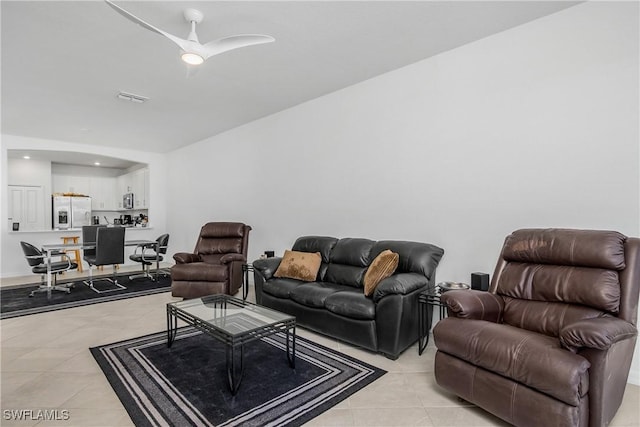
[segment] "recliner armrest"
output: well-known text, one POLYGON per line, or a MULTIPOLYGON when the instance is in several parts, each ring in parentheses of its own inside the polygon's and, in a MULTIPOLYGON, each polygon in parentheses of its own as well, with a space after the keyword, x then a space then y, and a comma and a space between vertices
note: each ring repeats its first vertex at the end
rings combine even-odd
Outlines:
POLYGON ((395 274, 381 281, 377 286, 373 294, 373 301, 376 303, 382 298, 387 295, 396 294, 406 295, 420 288, 428 286, 429 281, 425 276, 415 273, 398 273, 400 274, 395 274))
POLYGON ((177 264, 185 264, 190 263, 197 262, 201 261, 199 255, 191 253, 177 253, 173 255, 173 259, 175 260, 177 264))
POLYGON ((443 293, 440 298, 441 302, 447 306, 449 316, 453 317, 488 321, 498 323, 501 321, 504 305, 504 301, 500 296, 487 292, 475 290, 452 290, 443 293))
POLYGON ((271 258, 260 259, 256 260, 252 263, 254 270, 259 272, 264 278, 264 280, 268 280, 272 278, 275 272, 279 266, 282 259, 281 257, 269 257, 271 258))
POLYGON ((223 255, 220 259, 221 264, 227 264, 234 261, 239 261, 245 263, 246 263, 246 259, 244 255, 236 253, 229 253, 231 254, 227 254, 223 255))
POLYGON ((601 350, 606 350, 617 342, 633 337, 637 335, 637 330, 634 325, 624 320, 613 317, 601 317, 581 320, 566 326, 560 331, 559 338, 562 345, 569 350, 575 352, 580 348, 586 347, 601 350))

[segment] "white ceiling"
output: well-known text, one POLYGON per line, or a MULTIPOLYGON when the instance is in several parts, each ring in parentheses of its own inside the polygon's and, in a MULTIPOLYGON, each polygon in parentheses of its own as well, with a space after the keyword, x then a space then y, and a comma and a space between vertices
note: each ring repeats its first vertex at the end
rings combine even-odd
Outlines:
POLYGON ((2 133, 164 153, 317 97, 571 6, 577 2, 549 1, 468 1, 332 1, 179 1, 163 2, 151 1, 115 2, 137 16, 170 33, 186 38, 188 27, 182 16, 183 9, 194 6, 206 15, 197 31, 202 43, 232 34, 257 33, 272 35, 277 42, 235 50, 208 59, 195 76, 187 78, 186 67, 179 61, 178 48, 172 42, 125 19, 101 1, 3 1, 1 5, 2 133), (119 90, 150 97, 146 104, 137 104, 117 99, 119 90))
POLYGON ((46 150, 11 149, 6 151, 8 159, 24 159, 27 155, 30 161, 36 160, 39 161, 48 161, 54 164, 73 165, 91 167, 109 168, 126 170, 127 169, 140 164, 126 159, 115 158, 107 156, 78 152, 46 150), (95 165, 96 161, 99 165, 95 165))

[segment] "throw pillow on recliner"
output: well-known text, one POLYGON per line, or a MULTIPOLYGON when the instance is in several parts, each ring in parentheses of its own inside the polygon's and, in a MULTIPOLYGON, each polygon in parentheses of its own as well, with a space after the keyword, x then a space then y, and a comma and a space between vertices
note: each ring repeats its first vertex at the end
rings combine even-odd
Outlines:
POLYGON ((397 268, 399 261, 399 255, 389 250, 384 250, 373 260, 366 272, 363 281, 365 297, 373 294, 377 286, 380 282, 394 273, 397 268))
POLYGON ((285 252, 281 262, 273 276, 275 277, 296 279, 304 281, 315 281, 322 261, 320 252, 316 252, 314 253, 285 250, 285 252))

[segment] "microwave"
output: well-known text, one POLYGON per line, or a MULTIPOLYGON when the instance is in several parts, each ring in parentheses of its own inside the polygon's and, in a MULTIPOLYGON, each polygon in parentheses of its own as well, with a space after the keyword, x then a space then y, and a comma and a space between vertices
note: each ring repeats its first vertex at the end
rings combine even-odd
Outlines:
POLYGON ((133 193, 125 193, 123 197, 123 208, 126 209, 133 209, 134 207, 134 197, 133 193))

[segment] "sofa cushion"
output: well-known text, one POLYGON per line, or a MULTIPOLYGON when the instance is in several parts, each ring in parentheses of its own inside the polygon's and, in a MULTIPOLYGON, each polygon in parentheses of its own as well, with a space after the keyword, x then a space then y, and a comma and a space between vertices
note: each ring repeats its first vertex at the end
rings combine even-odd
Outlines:
POLYGON ((472 364, 523 384, 542 393, 552 396, 570 405, 577 406, 588 391, 589 385, 589 361, 583 357, 564 349, 557 338, 521 329, 508 325, 478 320, 462 319, 451 317, 440 321, 434 329, 434 341, 439 350, 467 361, 472 364))
POLYGON ((363 293, 355 290, 351 290, 347 291, 342 291, 334 293, 328 296, 325 301, 325 306, 327 310, 339 315, 354 319, 369 320, 374 320, 376 316, 376 308, 375 304, 371 299, 366 297, 363 293))
POLYGON ((370 265, 372 259, 370 256, 371 250, 375 242, 369 239, 355 238, 343 238, 337 242, 331 252, 329 261, 330 263, 343 264, 359 267, 366 267, 370 265))
POLYGON ((263 292, 279 298, 284 298, 288 299, 290 296, 290 292, 297 287, 305 283, 301 281, 293 279, 281 278, 274 278, 264 282, 263 287, 262 285, 263 292))
POLYGON ((230 253, 243 254, 243 242, 246 238, 246 234, 252 228, 242 223, 228 222, 211 222, 204 225, 201 229, 194 253, 200 256, 201 260, 213 264, 220 264, 220 258, 225 254, 230 253))
POLYGON ((496 293, 514 298, 531 300, 577 304, 617 313, 620 303, 620 290, 619 275, 617 271, 598 268, 563 266, 557 265, 531 264, 516 262, 507 262, 499 277, 496 293))
POLYGON ((312 253, 286 250, 285 251, 284 255, 274 275, 276 278, 288 278, 306 281, 314 281, 316 279, 321 262, 321 256, 319 252, 312 253))
POLYGON ((323 262, 328 264, 331 251, 339 239, 333 237, 319 236, 302 236, 295 241, 292 247, 292 251, 309 252, 320 252, 323 262))
POLYGON ((324 277, 324 281, 350 286, 356 288, 362 288, 362 284, 366 268, 340 264, 329 264, 326 273, 324 277))
POLYGON ((226 265, 221 265, 211 264, 204 262, 195 262, 187 264, 176 264, 171 269, 171 276, 173 281, 199 281, 218 282, 225 281, 228 277, 228 269, 226 265))
POLYGON ((247 226, 245 224, 236 222, 211 222, 206 224, 201 228, 200 237, 203 238, 213 238, 236 237, 243 237, 246 231, 247 226))
POLYGON ((202 255, 224 254, 229 253, 242 253, 242 238, 210 238, 208 239, 200 238, 197 244, 197 254, 202 255))
POLYGON ((379 282, 393 274, 398 265, 399 255, 389 250, 385 250, 376 257, 368 268, 363 279, 364 291, 364 296, 371 296, 379 282))
POLYGON ((367 239, 355 238, 345 238, 339 240, 331 252, 330 257, 330 262, 323 280, 327 282, 337 283, 354 287, 362 287, 362 283, 366 269, 371 261, 370 253, 374 243, 373 241, 367 239))
POLYGON ((314 282, 310 283, 304 283, 290 290, 290 299, 300 304, 311 307, 320 308, 324 308, 326 298, 334 293, 350 289, 346 286, 333 283, 323 282, 314 282))
POLYGON ((559 336, 561 330, 566 326, 582 320, 596 318, 604 316, 604 312, 584 305, 574 304, 569 304, 557 302, 535 301, 523 299, 516 299, 504 296, 500 296, 504 302, 503 314, 503 323, 536 332, 542 333, 546 335, 559 336))
POLYGON ((521 229, 514 232, 506 238, 502 254, 506 261, 536 264, 549 264, 620 270, 625 269, 625 257, 624 244, 627 237, 615 231, 589 230, 553 229, 542 230, 538 229, 521 229))

